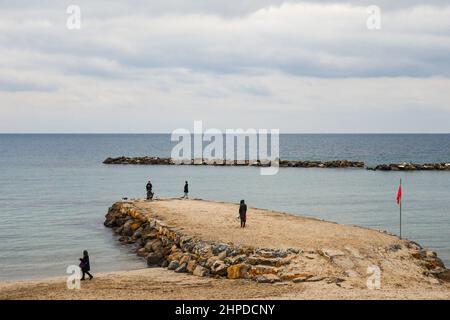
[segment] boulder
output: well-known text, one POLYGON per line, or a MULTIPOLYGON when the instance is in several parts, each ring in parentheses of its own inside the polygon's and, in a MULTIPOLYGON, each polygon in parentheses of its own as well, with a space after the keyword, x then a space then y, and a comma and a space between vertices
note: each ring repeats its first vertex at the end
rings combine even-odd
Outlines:
POLYGON ((444 264, 441 259, 437 257, 433 258, 428 258, 428 257, 424 259, 423 259, 422 263, 424 264, 427 269, 431 270, 441 268, 445 268, 444 264))
POLYGON ((193 272, 193 275, 201 277, 204 277, 209 275, 209 270, 199 265, 197 265, 193 272))
POLYGON ((131 226, 132 226, 133 222, 132 220, 128 220, 123 226, 123 228, 121 234, 125 236, 132 236, 135 230, 133 230, 131 226))
POLYGON ((135 222, 131 224, 130 227, 130 228, 134 235, 134 233, 138 228, 140 228, 141 224, 140 222, 135 222))
POLYGON ((449 282, 450 284, 450 269, 442 269, 437 272, 433 273, 435 277, 446 282, 449 282))
POLYGON ((195 269, 197 265, 197 262, 196 261, 191 259, 188 263, 186 269, 187 272, 192 273, 195 269))
POLYGON ((184 264, 180 264, 180 265, 176 270, 175 268, 175 272, 180 273, 182 273, 186 272, 187 267, 187 263, 182 263, 184 264))
POLYGON ((227 269, 227 275, 228 279, 246 279, 250 278, 249 269, 250 271, 250 266, 246 264, 237 264, 235 265, 229 266, 227 269))
POLYGON ((226 263, 230 265, 241 263, 245 261, 246 257, 246 255, 242 254, 243 255, 239 255, 232 257, 228 257, 224 260, 225 262, 226 263))
POLYGON ((260 256, 256 256, 255 255, 251 256, 246 259, 247 263, 248 263, 252 265, 265 265, 274 266, 278 264, 276 263, 279 263, 281 259, 279 258, 265 258, 260 256))
POLYGON ((288 257, 284 258, 278 259, 278 261, 276 261, 275 266, 278 267, 284 266, 290 264, 290 263, 292 259, 292 257, 288 257))
POLYGON ((225 251, 220 252, 218 255, 218 257, 220 260, 224 260, 227 256, 227 252, 225 251))
POLYGON ((256 252, 255 253, 265 258, 283 258, 287 256, 287 252, 285 250, 279 249, 273 250, 275 249, 259 249, 261 250, 256 250, 256 252))
POLYGON ((264 274, 255 277, 255 281, 261 283, 272 283, 281 281, 279 277, 277 275, 273 274, 264 274))
POLYGON ((136 230, 132 236, 132 238, 136 239, 140 239, 142 236, 142 229, 138 228, 140 229, 136 230))
POLYGON ((223 261, 219 260, 218 260, 214 262, 214 263, 211 267, 211 272, 214 274, 221 276, 226 276, 228 272, 227 269, 228 269, 228 265, 226 265, 223 261))
POLYGON ((164 259, 162 263, 161 262, 161 267, 164 268, 168 267, 169 263, 168 261, 164 259))
POLYGON ((129 243, 130 239, 131 241, 130 237, 126 236, 121 236, 118 240, 120 241, 118 242, 125 243, 129 243))
POLYGON ((179 261, 175 260, 174 260, 170 262, 167 268, 169 269, 167 270, 176 270, 179 266, 179 261))
POLYGON ((162 249, 162 242, 158 239, 148 240, 144 247, 147 251, 157 251, 161 249, 162 249))
POLYGON ((180 260, 180 265, 184 264, 188 265, 186 264, 190 261, 190 257, 191 258, 189 254, 184 254, 180 260))
POLYGON ((148 254, 146 260, 147 258, 147 265, 150 266, 160 266, 162 263, 164 259, 162 254, 158 252, 152 252, 148 254))
POLYGON ((208 258, 205 264, 205 265, 207 268, 211 268, 214 263, 218 260, 219 260, 219 257, 217 256, 213 256, 209 258, 208 258))
POLYGON ((277 274, 278 270, 279 269, 270 266, 260 265, 255 265, 257 266, 252 266, 249 272, 252 277, 265 274, 277 274))
POLYGON ((416 259, 420 259, 424 257, 424 255, 423 255, 421 250, 417 250, 411 253, 412 257, 416 259))
POLYGON ((218 244, 213 246, 212 251, 214 255, 220 255, 218 254, 224 251, 229 250, 229 246, 225 244, 218 244))
POLYGON ((137 255, 141 257, 145 257, 148 253, 145 248, 141 248, 139 249, 138 249, 136 253, 137 253, 137 255))
POLYGON ((180 259, 184 256, 183 255, 181 252, 177 251, 178 252, 174 252, 167 256, 167 258, 169 262, 171 261, 178 260, 176 261, 182 260, 180 259))

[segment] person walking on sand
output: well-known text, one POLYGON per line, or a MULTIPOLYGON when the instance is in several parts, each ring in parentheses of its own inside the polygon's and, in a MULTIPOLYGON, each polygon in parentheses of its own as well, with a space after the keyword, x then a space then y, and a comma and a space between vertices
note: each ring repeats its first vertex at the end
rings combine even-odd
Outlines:
POLYGON ((85 274, 89 275, 89 280, 92 280, 93 276, 90 273, 90 264, 88 252, 89 251, 85 250, 83 252, 83 258, 78 259, 80 260, 79 268, 80 266, 82 273, 82 278, 79 280, 85 280, 85 274))
POLYGON ((188 191, 189 193, 188 181, 185 181, 184 190, 184 194, 183 198, 188 199, 188 191))
POLYGON ((153 196, 152 188, 152 184, 150 180, 149 180, 146 186, 147 196, 147 200, 152 200, 153 196))
POLYGON ((247 205, 246 205, 244 200, 242 200, 240 201, 239 214, 241 224, 241 228, 245 228, 246 221, 247 205))

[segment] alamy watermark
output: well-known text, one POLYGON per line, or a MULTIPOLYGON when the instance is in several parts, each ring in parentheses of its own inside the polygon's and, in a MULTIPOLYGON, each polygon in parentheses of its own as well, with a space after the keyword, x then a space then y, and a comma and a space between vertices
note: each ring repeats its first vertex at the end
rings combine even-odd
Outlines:
POLYGON ((369 276, 367 279, 366 284, 368 289, 373 290, 379 290, 381 287, 381 271, 379 267, 375 265, 371 265, 367 267, 367 274, 369 274, 369 276))
POLYGON ((375 5, 372 5, 367 7, 367 14, 369 15, 366 21, 366 25, 369 30, 380 30, 381 28, 381 11, 380 7, 375 5))
POLYGON ((77 5, 69 5, 66 10, 66 13, 69 15, 66 21, 66 25, 67 29, 72 30, 80 30, 81 28, 81 8, 77 5))
POLYGON ((171 155, 172 161, 176 164, 191 163, 193 158, 193 164, 254 165, 260 166, 260 175, 274 175, 278 173, 279 165, 279 129, 226 129, 224 134, 221 130, 214 128, 203 130, 203 121, 195 121, 193 133, 186 129, 181 128, 173 131, 170 140, 178 142, 172 150, 171 155))
POLYGON ((66 281, 67 288, 70 290, 78 290, 81 288, 81 284, 82 272, 80 267, 76 265, 69 265, 66 270, 66 273, 69 274, 66 281))
MULTIPOLYGON (((67 18, 66 22, 66 26, 68 30, 81 30, 81 10, 80 6, 72 4, 67 7, 66 12, 69 16, 67 18)), ((366 21, 366 25, 369 30, 381 30, 381 10, 379 6, 375 5, 371 5, 367 7, 366 11, 369 16, 366 21)))

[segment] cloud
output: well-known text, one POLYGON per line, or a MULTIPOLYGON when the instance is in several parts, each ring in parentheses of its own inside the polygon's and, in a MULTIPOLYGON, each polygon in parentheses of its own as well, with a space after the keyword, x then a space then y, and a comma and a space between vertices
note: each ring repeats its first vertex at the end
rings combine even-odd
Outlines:
POLYGON ((195 119, 203 119, 217 127, 252 126, 276 127, 292 132, 308 132, 447 131, 450 108, 450 19, 450 6, 444 1, 394 1, 377 1, 382 10, 382 30, 366 29, 366 5, 372 1, 318 1, 314 2, 288 1, 168 1, 152 2, 135 0, 112 3, 104 1, 78 1, 82 11, 82 30, 72 31, 66 29, 66 2, 45 0, 40 2, 2 1, 0 29, 0 117, 6 120, 0 126, 0 131, 71 131, 148 132, 169 131, 179 126, 185 126, 195 119), (395 126, 389 119, 401 114, 405 124, 395 126), (19 118, 22 113, 30 114, 30 119, 19 118), (430 112, 439 116, 428 121, 430 112))

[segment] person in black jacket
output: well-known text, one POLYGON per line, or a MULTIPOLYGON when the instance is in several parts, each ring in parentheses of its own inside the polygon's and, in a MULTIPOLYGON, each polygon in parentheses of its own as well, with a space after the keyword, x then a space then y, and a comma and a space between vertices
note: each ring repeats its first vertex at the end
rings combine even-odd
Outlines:
POLYGON ((247 205, 246 205, 244 200, 242 200, 240 201, 239 214, 241 224, 241 228, 245 228, 246 220, 247 205))
POLYGON ((147 196, 147 200, 151 200, 153 198, 152 185, 151 181, 149 180, 146 186, 147 196))
POLYGON ((90 264, 88 252, 89 251, 85 250, 83 252, 83 258, 78 259, 80 260, 79 268, 80 266, 82 273, 82 278, 79 280, 85 280, 85 274, 89 275, 89 280, 92 280, 93 276, 90 273, 90 264))
POLYGON ((188 191, 189 193, 188 186, 188 181, 185 181, 184 190, 184 197, 182 198, 188 198, 188 191))

